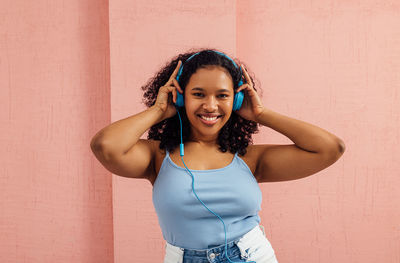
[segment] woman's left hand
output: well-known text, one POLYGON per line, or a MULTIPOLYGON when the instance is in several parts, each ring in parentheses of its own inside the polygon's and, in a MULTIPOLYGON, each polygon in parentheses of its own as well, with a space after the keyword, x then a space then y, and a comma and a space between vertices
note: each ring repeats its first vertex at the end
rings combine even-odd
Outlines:
POLYGON ((241 107, 236 113, 240 116, 248 120, 255 121, 256 123, 259 116, 263 112, 264 108, 264 107, 257 93, 254 89, 250 78, 248 74, 243 65, 241 65, 246 81, 246 83, 240 86, 237 90, 237 92, 243 90, 244 94, 244 99, 241 107))

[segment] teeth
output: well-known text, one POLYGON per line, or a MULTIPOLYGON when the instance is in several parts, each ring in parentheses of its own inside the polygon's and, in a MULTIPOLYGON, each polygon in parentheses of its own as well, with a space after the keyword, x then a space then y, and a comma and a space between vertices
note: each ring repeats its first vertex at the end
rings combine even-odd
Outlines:
POLYGON ((201 116, 201 118, 206 120, 211 121, 215 120, 219 117, 209 117, 201 116))

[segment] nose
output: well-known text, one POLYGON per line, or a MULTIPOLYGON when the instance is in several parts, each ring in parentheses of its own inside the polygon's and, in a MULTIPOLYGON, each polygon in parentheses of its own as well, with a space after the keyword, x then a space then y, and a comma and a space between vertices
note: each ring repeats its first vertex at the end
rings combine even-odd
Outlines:
POLYGON ((203 104, 203 109, 207 111, 208 112, 212 112, 218 110, 218 100, 213 96, 208 96, 208 97, 203 104))

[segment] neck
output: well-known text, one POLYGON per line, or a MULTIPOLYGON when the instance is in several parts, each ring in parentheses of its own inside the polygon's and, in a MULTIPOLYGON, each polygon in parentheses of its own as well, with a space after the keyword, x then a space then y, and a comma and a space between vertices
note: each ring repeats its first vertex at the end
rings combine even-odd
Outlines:
POLYGON ((210 148, 213 147, 218 146, 217 139, 217 137, 207 138, 197 138, 193 136, 191 136, 188 141, 188 142, 199 145, 199 146, 210 147, 210 148))
POLYGON ((207 134, 209 135, 202 134, 196 130, 192 128, 191 129, 191 130, 188 142, 192 142, 197 144, 200 146, 210 147, 214 147, 218 145, 218 133, 214 134, 207 134))

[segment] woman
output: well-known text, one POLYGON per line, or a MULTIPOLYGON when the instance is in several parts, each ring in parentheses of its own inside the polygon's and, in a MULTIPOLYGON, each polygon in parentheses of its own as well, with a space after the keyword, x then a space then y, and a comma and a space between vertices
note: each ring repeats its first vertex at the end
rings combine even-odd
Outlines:
POLYGON ((243 65, 239 66, 228 55, 213 49, 204 49, 199 51, 181 54, 160 71, 143 89, 147 110, 111 124, 100 131, 92 138, 91 147, 98 160, 112 173, 126 177, 147 179, 153 184, 153 201, 166 244, 165 263, 180 262, 278 262, 273 249, 261 228, 258 212, 261 207, 261 193, 258 183, 294 180, 309 176, 331 165, 343 154, 345 147, 343 141, 334 135, 316 126, 276 113, 263 105, 257 93, 253 80, 243 65), (267 126, 289 137, 295 145, 252 144, 252 134, 258 131, 257 125, 267 126), (139 138, 149 129, 147 140, 139 138))

